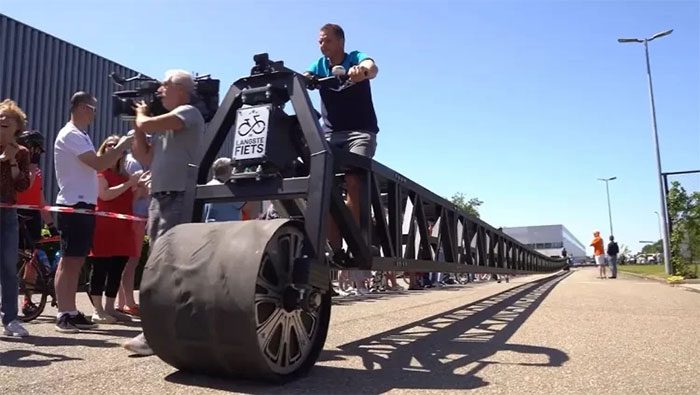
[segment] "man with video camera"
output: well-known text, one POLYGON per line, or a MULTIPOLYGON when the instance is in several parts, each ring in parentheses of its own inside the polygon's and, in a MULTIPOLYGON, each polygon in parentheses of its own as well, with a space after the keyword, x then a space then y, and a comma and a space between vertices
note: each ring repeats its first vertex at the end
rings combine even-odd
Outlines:
MULTIPOLYGON (((170 70, 165 73, 165 78, 158 91, 163 107, 169 112, 156 116, 150 116, 148 106, 142 101, 135 105, 135 137, 132 149, 134 157, 141 163, 150 167, 151 186, 150 190, 151 196, 147 230, 152 248, 156 240, 171 228, 186 221, 185 215, 184 198, 187 181, 188 164, 196 162, 196 156, 205 128, 205 121, 200 111, 190 104, 195 90, 195 83, 191 74, 183 70, 170 70), (152 134, 152 143, 147 142, 146 134, 152 134)), ((128 351, 143 355, 153 355, 143 333, 123 344, 128 351)))

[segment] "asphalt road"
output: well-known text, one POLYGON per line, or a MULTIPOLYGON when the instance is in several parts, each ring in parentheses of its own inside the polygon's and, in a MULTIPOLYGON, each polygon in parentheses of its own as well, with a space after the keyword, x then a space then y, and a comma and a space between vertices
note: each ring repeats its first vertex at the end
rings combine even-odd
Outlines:
MULTIPOLYGON (((0 394, 35 393, 69 394, 84 393, 190 394, 224 392, 257 393, 377 394, 382 393, 461 393, 468 389, 480 393, 587 393, 641 394, 646 393, 698 394, 700 387, 700 294, 654 282, 625 277, 614 280, 595 279, 595 269, 585 268, 557 277, 535 276, 517 277, 508 284, 493 283, 336 300, 328 339, 321 359, 308 377, 282 386, 210 378, 176 371, 156 357, 134 358, 119 346, 122 341, 140 332, 138 325, 103 325, 95 330, 71 336, 53 331, 53 317, 46 315, 27 326, 33 336, 25 339, 0 337, 0 394)), ((79 295, 85 313, 91 312, 86 296, 79 295)))

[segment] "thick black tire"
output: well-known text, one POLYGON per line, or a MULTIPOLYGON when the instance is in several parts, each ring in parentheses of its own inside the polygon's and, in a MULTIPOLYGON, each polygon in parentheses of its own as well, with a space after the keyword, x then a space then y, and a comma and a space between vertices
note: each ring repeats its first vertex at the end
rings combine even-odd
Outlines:
POLYGON ((315 363, 325 343, 330 318, 331 296, 329 292, 323 294, 321 306, 313 316, 296 307, 284 309, 283 295, 289 293, 290 255, 299 254, 305 236, 298 225, 287 219, 264 221, 242 221, 201 224, 185 224, 177 226, 157 240, 144 270, 140 293, 143 329, 149 345, 161 359, 178 369, 219 376, 283 382, 305 375, 315 363))

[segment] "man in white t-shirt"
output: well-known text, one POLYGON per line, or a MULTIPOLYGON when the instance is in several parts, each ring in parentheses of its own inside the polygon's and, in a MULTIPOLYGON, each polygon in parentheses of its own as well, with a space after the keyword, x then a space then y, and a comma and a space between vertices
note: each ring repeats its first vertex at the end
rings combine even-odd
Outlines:
MULTIPOLYGON (((98 190, 97 172, 113 166, 131 142, 131 138, 123 137, 114 149, 106 152, 103 156, 97 156, 92 140, 86 131, 95 116, 97 101, 93 96, 85 92, 76 92, 71 99, 70 119, 57 135, 54 146, 54 164, 59 190, 56 201, 57 205, 79 209, 94 209, 97 202, 98 190)), ((57 219, 58 228, 61 235, 61 250, 62 256, 55 275, 55 288, 58 307, 56 330, 60 332, 75 333, 82 329, 93 329, 96 325, 77 310, 75 300, 80 272, 85 259, 91 249, 95 220, 93 215, 66 213, 58 213, 57 219)))

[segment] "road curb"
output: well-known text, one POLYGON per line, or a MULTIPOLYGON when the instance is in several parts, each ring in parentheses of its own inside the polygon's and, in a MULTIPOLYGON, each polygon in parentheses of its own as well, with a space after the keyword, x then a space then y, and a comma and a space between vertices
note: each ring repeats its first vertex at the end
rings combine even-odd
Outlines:
POLYGON ((667 284, 666 280, 662 278, 654 276, 640 274, 622 271, 621 272, 618 268, 618 273, 624 274, 625 275, 643 279, 659 282, 665 284, 667 284))
POLYGON ((678 287, 682 288, 687 291, 693 292, 700 293, 700 289, 696 289, 685 285, 686 284, 668 284, 666 280, 658 277, 652 276, 633 273, 621 271, 617 271, 621 274, 629 276, 643 279, 657 282, 668 285, 672 287, 678 287))

